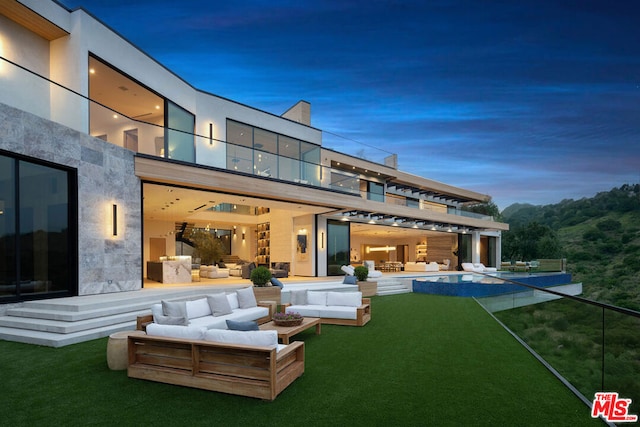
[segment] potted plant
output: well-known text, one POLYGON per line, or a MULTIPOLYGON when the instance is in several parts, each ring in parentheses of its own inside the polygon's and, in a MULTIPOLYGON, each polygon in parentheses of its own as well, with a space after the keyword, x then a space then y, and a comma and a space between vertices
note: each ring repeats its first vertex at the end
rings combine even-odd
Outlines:
POLYGON ((254 285, 254 286, 259 287, 272 286, 270 281, 272 276, 270 270, 263 266, 258 266, 251 272, 250 279, 254 285))
POLYGON ((275 325, 280 326, 296 326, 301 324, 303 320, 303 316, 299 313, 295 312, 282 313, 284 312, 278 312, 273 315, 272 319, 275 325))
POLYGON ((368 268, 364 266, 356 266, 354 270, 354 274, 356 277, 358 281, 366 281, 368 276, 368 268))
POLYGON ((357 266, 354 270, 354 274, 357 279, 357 283, 359 291, 362 292, 362 296, 365 297, 376 295, 377 291, 377 282, 367 280, 369 271, 367 267, 363 266, 357 266))
POLYGON ((253 289, 257 301, 271 301, 277 304, 281 304, 281 288, 278 286, 272 286, 271 281, 272 274, 268 268, 263 266, 259 266, 251 271, 250 279, 254 285, 253 289))

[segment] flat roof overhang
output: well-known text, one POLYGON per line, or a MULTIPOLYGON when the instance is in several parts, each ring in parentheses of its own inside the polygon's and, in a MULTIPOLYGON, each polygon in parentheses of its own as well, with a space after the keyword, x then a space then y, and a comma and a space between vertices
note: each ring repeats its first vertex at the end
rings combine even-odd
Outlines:
MULTIPOLYGON (((171 185, 182 186, 231 194, 240 194, 268 200, 274 200, 322 207, 326 209, 325 215, 342 219, 344 212, 357 212, 365 216, 374 216, 384 219, 395 218, 407 227, 409 223, 424 222, 424 225, 442 224, 474 230, 505 231, 509 229, 508 224, 482 219, 450 214, 433 210, 419 209, 363 199, 360 195, 264 177, 244 174, 207 166, 198 165, 144 155, 135 154, 135 173, 140 179, 171 185)), ((354 216, 351 220, 365 222, 363 217, 361 221, 354 216)))
POLYGON ((50 41, 69 35, 69 33, 60 27, 26 6, 15 0, 0 0, 0 14, 5 16, 11 20, 24 27, 43 38, 50 41))
POLYGON ((367 200, 365 206, 360 209, 343 209, 331 214, 332 218, 346 221, 420 229, 436 231, 447 231, 452 228, 456 231, 470 232, 475 230, 484 231, 509 231, 509 224, 498 222, 488 219, 484 219, 451 214, 436 211, 389 204, 367 200))
POLYGON ((218 168, 198 165, 138 154, 135 157, 135 174, 142 179, 159 183, 181 186, 230 194, 240 194, 256 198, 323 207, 329 212, 353 205, 354 201, 360 199, 359 195, 354 195, 343 192, 270 178, 244 174, 218 168))

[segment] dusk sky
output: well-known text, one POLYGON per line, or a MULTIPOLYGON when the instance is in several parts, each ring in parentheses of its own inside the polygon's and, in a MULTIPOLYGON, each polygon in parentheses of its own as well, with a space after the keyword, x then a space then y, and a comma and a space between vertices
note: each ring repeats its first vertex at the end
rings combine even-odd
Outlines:
POLYGON ((315 1, 248 0, 244 1, 186 0, 60 0, 68 8, 83 8, 197 88, 280 116, 300 99, 311 103, 313 126, 324 131, 324 146, 376 161, 397 152, 399 170, 490 195, 501 210, 513 203, 551 204, 566 199, 581 199, 640 179, 640 2, 574 0, 463 1, 339 0, 315 1))

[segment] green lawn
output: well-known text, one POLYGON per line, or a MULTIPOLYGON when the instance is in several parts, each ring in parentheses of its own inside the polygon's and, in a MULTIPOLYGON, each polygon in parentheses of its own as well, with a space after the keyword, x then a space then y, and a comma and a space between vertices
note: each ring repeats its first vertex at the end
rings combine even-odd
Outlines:
POLYGON ((578 426, 603 424, 590 418, 589 409, 540 364, 471 299, 412 294, 372 298, 372 321, 364 327, 323 326, 321 336, 315 336, 312 329, 297 336, 306 345, 306 372, 273 402, 269 402, 128 378, 125 371, 110 371, 106 364, 106 338, 57 349, 0 341, 0 386, 2 390, 2 426, 60 425, 137 425, 273 426, 277 423, 296 426, 345 426, 349 425, 392 426, 459 425, 578 426))

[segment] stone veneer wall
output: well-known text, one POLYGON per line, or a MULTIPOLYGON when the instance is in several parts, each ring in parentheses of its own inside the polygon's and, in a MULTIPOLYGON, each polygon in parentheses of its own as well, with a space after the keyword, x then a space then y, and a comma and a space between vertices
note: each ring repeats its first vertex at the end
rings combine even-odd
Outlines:
POLYGON ((126 149, 0 103, 0 149, 78 169, 78 259, 79 295, 87 295, 136 290, 141 289, 142 266, 141 241, 142 220, 141 189, 140 181, 134 174, 134 153, 126 149), (108 229, 111 223, 109 209, 114 203, 118 205, 118 222, 119 234, 115 237, 109 236, 108 229))

